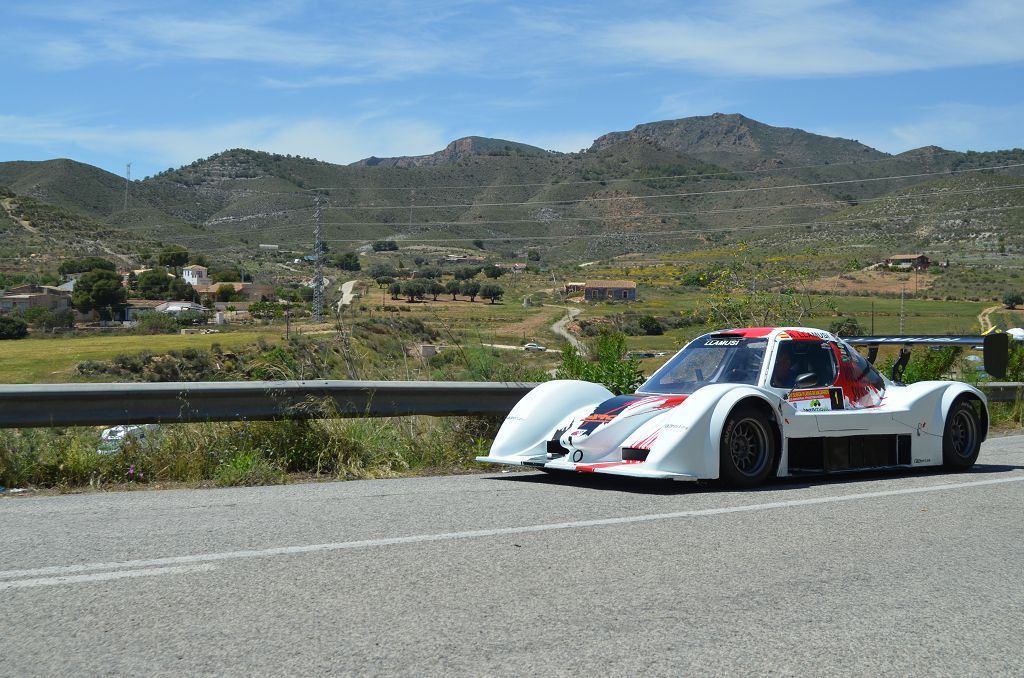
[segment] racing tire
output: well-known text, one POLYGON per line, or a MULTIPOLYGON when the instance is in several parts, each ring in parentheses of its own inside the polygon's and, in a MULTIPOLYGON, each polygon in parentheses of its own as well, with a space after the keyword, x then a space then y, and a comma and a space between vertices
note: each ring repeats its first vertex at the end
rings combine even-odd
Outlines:
POLYGON ((968 399, 959 399, 954 402, 947 415, 943 435, 943 462, 945 467, 951 470, 968 470, 975 464, 980 451, 981 435, 981 427, 978 413, 968 399))
POLYGON ((759 409, 749 406, 740 406, 733 410, 727 418, 723 427, 720 442, 720 479, 726 485, 738 488, 750 488, 762 484, 772 472, 777 452, 776 439, 771 422, 759 409))

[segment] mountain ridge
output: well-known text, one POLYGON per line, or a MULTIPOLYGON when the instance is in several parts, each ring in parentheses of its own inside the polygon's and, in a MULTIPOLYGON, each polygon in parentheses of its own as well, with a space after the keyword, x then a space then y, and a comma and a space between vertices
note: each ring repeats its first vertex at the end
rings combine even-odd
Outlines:
POLYGON ((754 169, 831 162, 847 162, 859 160, 873 160, 891 156, 854 140, 819 135, 796 128, 770 126, 739 114, 714 113, 708 116, 697 116, 639 124, 629 131, 608 133, 596 139, 589 150, 601 150, 629 138, 645 138, 663 146, 709 162, 731 165, 738 169, 754 169))
MULTIPOLYGON (((310 247, 314 189, 322 188, 324 234, 331 242, 352 243, 382 239, 431 238, 439 242, 473 239, 512 243, 530 242, 562 258, 660 247, 663 241, 643 234, 675 229, 693 231, 693 244, 715 238, 701 231, 742 233, 749 226, 763 227, 766 222, 822 219, 864 199, 872 199, 940 173, 1024 161, 1024 150, 954 153, 931 145, 892 156, 854 141, 767 125, 738 114, 719 114, 641 124, 628 131, 603 134, 585 152, 557 153, 501 139, 463 136, 432 155, 366 159, 345 166, 303 157, 233 148, 129 184, 126 210, 124 177, 70 159, 0 162, 0 186, 19 196, 82 216, 83 231, 101 232, 104 247, 168 242, 240 256, 266 241, 304 249, 310 247)), ((11 227, 11 242, 29 243, 40 249, 60 249, 59 227, 43 240, 11 227)), ((67 224, 67 214, 53 223, 67 224)))
POLYGON ((360 166, 425 167, 459 160, 472 155, 550 155, 554 152, 518 142, 494 138, 475 136, 467 136, 452 141, 443 149, 431 154, 416 156, 403 156, 384 158, 373 156, 351 163, 350 166, 360 166))

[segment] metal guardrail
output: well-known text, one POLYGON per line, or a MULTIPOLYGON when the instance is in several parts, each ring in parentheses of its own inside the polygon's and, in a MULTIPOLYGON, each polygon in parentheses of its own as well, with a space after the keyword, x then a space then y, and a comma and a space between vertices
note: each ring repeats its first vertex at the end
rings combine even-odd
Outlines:
POLYGON ((425 382, 417 381, 321 381, 53 384, 0 385, 0 428, 254 420, 293 418, 354 417, 494 415, 505 415, 536 383, 425 382))
MULTIPOLYGON (((353 417, 504 415, 536 384, 502 382, 340 381, 312 381, 212 382, 0 385, 0 428, 254 420, 297 418, 353 417)), ((1024 383, 993 382, 981 385, 991 402, 1013 402, 1024 396, 1024 383)))
POLYGON ((983 391, 990 402, 1015 402, 1024 396, 1024 383, 1016 382, 990 382, 979 385, 979 389, 983 391))

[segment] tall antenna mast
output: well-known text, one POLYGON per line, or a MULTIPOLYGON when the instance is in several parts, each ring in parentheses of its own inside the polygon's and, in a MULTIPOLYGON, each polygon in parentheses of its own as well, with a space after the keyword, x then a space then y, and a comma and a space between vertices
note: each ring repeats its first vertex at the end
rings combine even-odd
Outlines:
POLYGON ((319 193, 315 197, 316 205, 314 219, 314 257, 315 255, 313 286, 313 321, 322 323, 323 309, 323 290, 324 284, 322 258, 323 254, 323 246, 321 228, 321 199, 319 193))
POLYGON ((128 208, 129 196, 129 189, 131 178, 131 162, 127 162, 126 175, 125 192, 124 199, 124 209, 126 212, 128 208))

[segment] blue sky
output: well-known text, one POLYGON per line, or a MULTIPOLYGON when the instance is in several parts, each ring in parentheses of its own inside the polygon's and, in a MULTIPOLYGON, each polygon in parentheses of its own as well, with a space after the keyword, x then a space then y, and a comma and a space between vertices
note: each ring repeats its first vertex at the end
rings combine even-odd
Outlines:
POLYGON ((762 122, 856 139, 890 153, 931 144, 959 150, 1024 147, 1024 3, 1019 0, 950 0, 886 2, 807 0, 612 3, 595 0, 583 3, 383 0, 371 3, 318 1, 129 3, 110 0, 0 2, 0 50, 5 76, 0 96, 0 160, 71 157, 121 174, 129 160, 137 178, 229 148, 244 147, 347 163, 369 156, 428 154, 465 135, 500 137, 563 151, 580 150, 601 134, 656 120, 737 111, 762 122))

